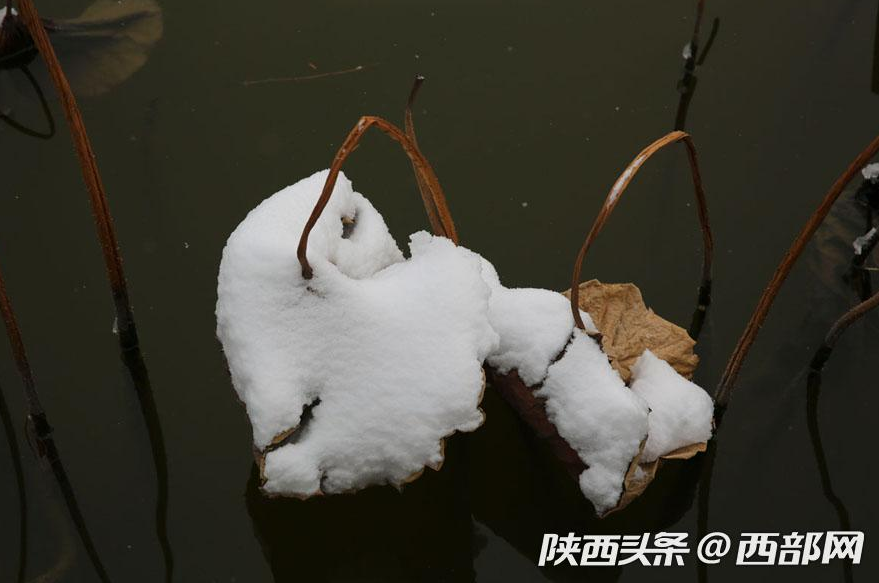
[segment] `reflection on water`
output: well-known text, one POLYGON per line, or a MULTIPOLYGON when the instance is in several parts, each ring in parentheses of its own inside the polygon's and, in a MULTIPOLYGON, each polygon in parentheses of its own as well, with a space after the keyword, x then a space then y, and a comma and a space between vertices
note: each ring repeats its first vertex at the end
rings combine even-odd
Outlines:
MULTIPOLYGON (((838 530, 847 531, 853 530, 848 510, 842 500, 834 490, 830 471, 821 437, 818 413, 818 403, 821 385, 821 373, 817 371, 810 371, 807 380, 807 417, 810 437, 818 468, 823 492, 828 501, 832 506, 838 517, 838 530)), ((853 581, 852 565, 846 560, 842 566, 844 574, 844 580, 848 583, 853 581)))
POLYGON ((140 348, 123 350, 122 359, 130 375, 147 431, 154 467, 156 480, 155 527, 164 562, 165 581, 170 582, 173 577, 173 554, 168 534, 168 507, 169 487, 166 448, 161 424, 148 371, 140 350, 140 348))
POLYGON ((473 582, 473 529, 467 480, 466 444, 451 437, 446 446, 447 460, 440 472, 428 471, 400 493, 389 487, 368 489, 353 496, 337 495, 304 500, 265 497, 259 490, 258 470, 254 464, 246 491, 247 508, 253 522, 254 532, 270 565, 276 581, 296 581, 307 575, 308 581, 434 581, 473 582))
POLYGON ((60 61, 77 96, 92 96, 101 94, 123 82, 144 65, 152 48, 161 37, 163 32, 162 12, 154 0, 97 0, 75 18, 47 20, 45 25, 60 61))
POLYGON ((16 493, 18 498, 18 548, 17 560, 18 568, 16 575, 16 581, 23 581, 27 568, 27 542, 28 538, 27 493, 19 445, 9 408, 1 385, 0 388, 0 422, 3 426, 5 438, 7 442, 14 472, 16 493))
MULTIPOLYGON (((153 47, 161 38, 163 31, 162 11, 154 0, 97 0, 84 10, 80 16, 70 19, 43 18, 43 23, 76 96, 97 96, 124 82, 144 65, 153 47)), ((0 103, 6 110, 18 104, 17 100, 27 101, 32 99, 34 90, 42 102, 41 86, 50 86, 42 64, 33 64, 37 54, 20 18, 13 12, 9 18, 2 8, 4 26, 0 41, 0 93, 8 103, 0 103), (6 41, 15 36, 15 41, 6 41), (18 70, 25 74, 18 76, 18 70)), ((23 132, 23 126, 4 112, 4 121, 23 132)))
POLYGON ((18 121, 13 117, 5 112, 0 111, 0 119, 10 127, 19 132, 28 136, 41 139, 51 139, 55 134, 55 122, 51 111, 47 102, 42 88, 33 74, 27 66, 23 66, 18 69, 30 84, 38 100, 48 126, 47 130, 42 132, 32 128, 18 121))

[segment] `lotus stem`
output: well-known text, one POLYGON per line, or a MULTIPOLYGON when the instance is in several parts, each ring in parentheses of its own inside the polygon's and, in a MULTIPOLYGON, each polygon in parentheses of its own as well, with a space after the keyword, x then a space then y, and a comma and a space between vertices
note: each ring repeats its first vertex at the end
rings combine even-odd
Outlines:
POLYGON ((879 293, 876 293, 847 312, 834 323, 826 335, 822 344, 816 353, 811 363, 811 369, 820 373, 829 358, 839 339, 848 328, 869 312, 879 306, 879 293))
POLYGON ((333 191, 339 173, 346 159, 357 146, 364 133, 370 128, 375 126, 400 145, 409 158, 416 173, 429 188, 432 202, 437 211, 439 220, 443 230, 437 234, 446 236, 456 244, 458 240, 454 225, 438 180, 430 164, 401 129, 386 120, 373 116, 363 116, 354 127, 336 153, 320 196, 302 232, 297 250, 297 256, 301 266, 303 279, 311 279, 313 272, 307 258, 307 247, 309 235, 327 204, 333 191))
POLYGON ((696 310, 705 311, 710 301, 711 278, 713 247, 713 237, 695 146, 689 134, 679 131, 673 131, 649 145, 631 162, 617 179, 606 198, 576 258, 573 271, 570 298, 572 314, 578 328, 585 331, 585 325, 580 315, 579 304, 579 288, 582 265, 588 251, 598 236, 632 180, 643 165, 651 156, 664 147, 670 144, 681 142, 685 145, 692 176, 699 220, 703 238, 703 256, 701 282, 699 293, 699 306, 696 310))
MULTIPOLYGON (((445 227, 439 217, 437 208, 433 201, 433 193, 413 162, 413 170, 415 174, 416 180, 428 217, 433 232, 451 238, 445 227)), ((419 90, 425 79, 425 78, 419 75, 415 79, 408 98, 404 116, 404 127, 406 135, 409 139, 413 147, 421 154, 420 148, 416 137, 413 119, 412 109, 419 90)))
POLYGON ((130 349, 139 345, 119 248, 106 194, 86 128, 75 98, 32 0, 19 0, 19 6, 22 18, 46 64, 63 106, 88 192, 113 297, 120 342, 124 349, 130 349))
POLYGON ((728 362, 715 394, 718 422, 729 403, 730 397, 743 364, 781 288, 806 246, 822 223, 848 184, 879 150, 879 135, 865 147, 831 186, 820 205, 806 223, 781 261, 768 285, 761 296, 755 309, 728 362))

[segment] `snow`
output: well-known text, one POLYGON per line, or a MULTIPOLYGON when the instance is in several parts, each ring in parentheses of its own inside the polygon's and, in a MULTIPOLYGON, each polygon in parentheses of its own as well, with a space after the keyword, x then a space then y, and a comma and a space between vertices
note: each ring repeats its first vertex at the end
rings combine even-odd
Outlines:
POLYGON ((340 174, 333 194, 309 238, 308 257, 315 276, 305 281, 296 254, 300 235, 325 183, 325 170, 284 189, 259 204, 232 233, 223 252, 218 280, 217 333, 225 352, 234 387, 251 421, 254 444, 261 458, 265 493, 304 497, 357 490, 373 484, 403 485, 427 467, 438 469, 443 461, 443 439, 456 431, 474 431, 485 420, 479 407, 484 386, 483 361, 503 374, 514 370, 544 403, 547 417, 588 467, 579 475, 579 487, 601 515, 618 505, 628 469, 644 447, 640 461, 648 462, 683 446, 710 439, 713 404, 706 392, 677 374, 672 367, 646 350, 634 366, 632 389, 627 387, 591 334, 598 332, 588 314, 581 312, 587 331, 575 328, 568 297, 545 289, 504 287, 491 263, 446 239, 419 232, 411 236, 406 260, 377 210, 340 174))
POLYGON ((341 174, 330 201, 310 237, 308 255, 315 277, 304 281, 295 253, 299 237, 327 176, 325 170, 281 191, 256 207, 229 238, 220 267, 217 310, 218 334, 225 351, 234 386, 250 417, 255 446, 265 453, 264 489, 267 493, 301 496, 348 491, 374 484, 403 484, 426 467, 438 468, 443 459, 442 438, 456 431, 473 431, 484 421, 479 406, 483 388, 482 362, 499 341, 488 320, 489 289, 482 277, 482 261, 477 255, 442 238, 416 232, 410 239, 411 259, 404 259, 379 213, 341 174), (350 233, 343 231, 342 218, 355 221, 350 233))
MULTIPOLYGON (((488 356, 487 362, 503 375, 515 369, 526 386, 533 387, 543 382, 552 361, 560 355, 570 340, 574 326, 569 299, 557 292, 544 289, 526 288, 509 289, 502 285, 493 266, 483 259, 483 275, 492 291, 489 306, 490 323, 499 335, 500 341, 498 348, 488 356)), ((581 312, 587 331, 598 332, 588 314, 581 312)))
POLYGON ((693 57, 692 44, 688 42, 682 49, 682 58, 687 61, 693 57))
POLYGON ((857 255, 862 255, 866 247, 871 243, 877 235, 877 228, 873 227, 870 231, 863 235, 856 238, 853 242, 853 246, 854 250, 857 255))
POLYGON ((712 435, 713 401, 703 389, 681 376, 666 362, 647 350, 633 365, 631 390, 646 401, 651 410, 649 416, 649 436, 642 453, 641 462, 648 463, 679 448, 708 441, 712 435))
POLYGON ((600 515, 616 507, 622 493, 624 477, 633 459, 637 456, 648 431, 648 408, 646 403, 626 387, 619 375, 613 368, 595 340, 577 328, 563 357, 550 366, 544 385, 534 394, 546 400, 545 406, 549 420, 555 425, 559 433, 589 467, 579 475, 579 484, 583 493, 593 504, 600 515))
POLYGON ((879 163, 873 163, 864 167, 861 172, 865 180, 869 180, 875 183, 879 178, 879 163))

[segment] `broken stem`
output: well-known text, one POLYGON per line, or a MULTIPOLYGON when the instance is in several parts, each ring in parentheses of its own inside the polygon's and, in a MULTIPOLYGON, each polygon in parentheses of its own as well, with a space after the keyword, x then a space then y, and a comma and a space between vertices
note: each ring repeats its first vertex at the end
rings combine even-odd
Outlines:
POLYGON ((699 310, 705 311, 710 300, 711 277, 713 246, 713 239, 705 196, 695 148, 689 134, 679 131, 673 131, 649 145, 629 164, 613 185, 586 238, 576 258, 572 279, 570 299, 573 317, 578 328, 585 331, 585 325, 580 315, 579 304, 579 291, 581 270, 586 254, 602 230, 629 184, 645 162, 659 150, 670 144, 681 142, 686 146, 693 182, 698 213, 703 239, 702 279, 699 292, 699 310))
POLYGON ((86 129, 74 95, 59 62, 32 0, 19 0, 19 6, 22 18, 46 64, 63 106, 88 192, 114 301, 120 341, 123 348, 128 349, 137 346, 138 340, 119 248, 105 191, 86 129))
POLYGON ((420 176, 429 189, 433 205, 435 205, 442 228, 435 234, 447 237, 457 244, 458 240, 454 225, 438 180, 430 164, 408 137, 396 126, 381 118, 373 116, 363 116, 353 128, 335 155, 321 194, 302 232, 297 250, 297 256, 301 266, 303 279, 311 279, 313 271, 307 257, 307 247, 309 235, 327 204, 333 192, 338 175, 346 159, 357 146, 364 133, 373 125, 399 144, 407 155, 412 163, 416 176, 420 176))
POLYGON ((757 305, 728 362, 715 394, 718 423, 729 402, 730 397, 745 359, 781 288, 809 241, 822 223, 847 185, 879 150, 879 136, 876 136, 832 185, 820 205, 804 226, 790 248, 783 257, 772 278, 761 296, 757 305))
POLYGON ((697 56, 699 48, 699 37, 702 19, 704 14, 704 6, 705 0, 697 0, 696 13, 694 27, 689 45, 690 53, 685 62, 685 68, 688 72, 692 72, 695 68, 697 56))
POLYGON ((371 63, 364 65, 359 65, 350 68, 301 76, 277 77, 254 80, 246 80, 241 83, 246 87, 265 84, 287 82, 298 82, 342 75, 358 72, 377 66, 380 63, 371 63))

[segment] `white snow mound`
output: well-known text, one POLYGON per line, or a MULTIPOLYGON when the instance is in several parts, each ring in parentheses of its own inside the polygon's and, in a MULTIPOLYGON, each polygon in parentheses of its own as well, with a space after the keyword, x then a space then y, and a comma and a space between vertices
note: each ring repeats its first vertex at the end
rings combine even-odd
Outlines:
POLYGON ((588 467, 579 477, 581 491, 593 504, 600 515, 616 507, 622 493, 625 475, 633 459, 637 456, 648 431, 648 408, 646 403, 626 386, 596 341, 577 328, 564 356, 550 366, 544 384, 535 394, 546 400, 545 406, 548 418, 588 467))
MULTIPOLYGON (((505 374, 515 369, 524 383, 530 387, 538 385, 545 379, 550 363, 559 356, 571 338, 574 326, 569 300, 558 292, 534 288, 507 288, 502 285, 493 266, 483 259, 483 274, 492 291, 489 306, 489 316, 492 325, 499 335, 500 343, 497 349, 488 357, 487 362, 501 373, 505 374)), ((589 315, 580 311, 588 332, 598 332, 589 315)))
POLYGON ((706 391, 680 375, 665 361, 646 350, 633 366, 631 390, 646 401, 651 410, 649 416, 649 436, 642 453, 641 462, 648 463, 681 447, 708 441, 712 435, 713 401, 706 391))
POLYGON ((482 362, 499 341, 488 320, 489 289, 483 279, 480 257, 446 239, 419 232, 410 237, 411 259, 404 259, 378 211, 340 174, 333 195, 309 238, 308 257, 314 271, 314 278, 304 281, 296 254, 300 233, 328 176, 325 170, 279 192, 256 207, 229 238, 220 267, 217 310, 217 334, 223 345, 235 388, 250 416, 255 446, 262 452, 271 444, 282 444, 265 454, 264 489, 267 493, 302 496, 348 491, 374 484, 401 484, 427 466, 437 468, 443 460, 442 439, 455 431, 472 431, 484 421, 479 406, 483 389, 482 362), (350 233, 343 231, 342 218, 354 220, 350 233))

